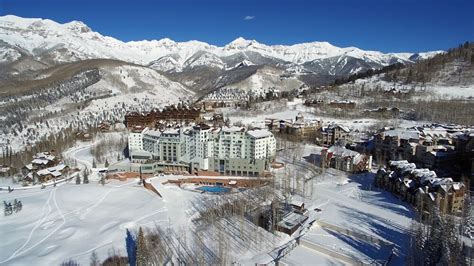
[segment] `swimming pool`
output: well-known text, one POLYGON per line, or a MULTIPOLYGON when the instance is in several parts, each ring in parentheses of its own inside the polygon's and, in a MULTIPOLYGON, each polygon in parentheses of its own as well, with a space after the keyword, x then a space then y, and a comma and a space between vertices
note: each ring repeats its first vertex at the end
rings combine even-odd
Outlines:
POLYGON ((199 190, 206 192, 217 193, 225 193, 230 192, 230 189, 225 187, 219 186, 202 186, 196 189, 199 190))

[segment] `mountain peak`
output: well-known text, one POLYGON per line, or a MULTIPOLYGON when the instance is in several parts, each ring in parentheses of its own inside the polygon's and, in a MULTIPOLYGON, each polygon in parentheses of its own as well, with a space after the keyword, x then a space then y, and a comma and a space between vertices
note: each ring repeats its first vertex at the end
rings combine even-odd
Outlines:
POLYGON ((71 30, 82 33, 89 32, 93 31, 86 25, 86 24, 81 21, 79 21, 73 20, 73 21, 63 24, 65 27, 71 30))
POLYGON ((231 48, 245 48, 252 45, 259 44, 256 40, 248 40, 242 37, 238 37, 227 45, 226 46, 226 47, 231 48))
MULTIPOLYGON (((255 40, 248 40, 240 36, 223 47, 214 46, 207 43, 194 40, 182 42, 177 42, 170 39, 135 41, 123 42, 112 37, 108 37, 92 31, 86 24, 80 21, 73 21, 62 24, 48 19, 34 18, 24 18, 13 15, 0 16, 0 40, 12 47, 17 47, 33 56, 39 56, 43 53, 49 53, 56 52, 54 59, 63 62, 80 59, 99 58, 106 58, 117 59, 133 63, 146 64, 168 55, 176 55, 175 61, 182 64, 198 52, 205 52, 216 56, 202 56, 203 62, 217 62, 216 57, 222 58, 234 56, 239 57, 239 53, 251 53, 260 59, 265 57, 272 62, 276 60, 298 64, 343 56, 356 58, 382 66, 390 64, 395 56, 404 61, 410 61, 411 53, 402 54, 398 53, 389 54, 373 51, 366 51, 353 47, 339 48, 327 42, 312 42, 289 45, 268 45, 260 43, 255 40)), ((432 54, 426 54, 427 58, 432 54)), ((233 65, 239 62, 232 62, 233 65)))

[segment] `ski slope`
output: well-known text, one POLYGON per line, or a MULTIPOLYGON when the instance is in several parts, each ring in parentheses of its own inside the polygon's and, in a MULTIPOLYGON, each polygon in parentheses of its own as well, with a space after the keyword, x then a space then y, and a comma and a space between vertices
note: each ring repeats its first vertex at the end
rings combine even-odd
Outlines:
POLYGON ((17 198, 23 202, 23 211, 1 218, 0 229, 2 233, 2 241, 0 245, 0 264, 9 265, 56 265, 68 259, 72 259, 82 264, 88 264, 90 255, 94 250, 99 255, 99 259, 104 260, 113 248, 125 255, 125 244, 124 240, 126 229, 134 230, 141 226, 151 226, 168 223, 167 212, 162 200, 156 195, 138 185, 136 180, 121 183, 113 181, 104 186, 95 183, 76 185, 74 182, 54 187, 25 191, 1 192, 0 196, 1 200, 12 201, 17 198))

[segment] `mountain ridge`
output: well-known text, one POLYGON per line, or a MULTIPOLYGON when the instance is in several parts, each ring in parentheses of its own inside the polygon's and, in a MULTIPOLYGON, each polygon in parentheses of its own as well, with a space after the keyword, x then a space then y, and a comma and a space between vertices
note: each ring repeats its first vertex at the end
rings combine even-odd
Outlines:
MULTIPOLYGON (((239 37, 224 46, 217 46, 196 40, 177 42, 170 39, 131 41, 125 42, 96 32, 81 21, 73 21, 62 24, 49 19, 31 18, 24 18, 13 15, 0 16, 0 67, 0 80, 51 67, 62 64, 92 59, 113 59, 149 67, 196 91, 211 91, 216 88, 240 83, 240 78, 247 78, 250 73, 263 74, 254 72, 255 66, 267 66, 277 68, 282 78, 290 78, 315 82, 303 82, 310 86, 326 84, 332 80, 371 69, 377 69, 395 63, 411 64, 440 53, 440 51, 421 53, 384 53, 377 51, 367 51, 354 47, 338 47, 326 42, 309 42, 290 45, 267 45, 254 40, 249 40, 239 37), (36 67, 32 70, 27 67, 28 62, 36 67), (233 71, 238 67, 240 71, 233 71)), ((283 83, 278 83, 274 86, 281 90, 293 89, 279 87, 283 83)), ((257 79, 275 80, 275 78, 262 76, 257 79)))
MULTIPOLYGON (((200 50, 213 53, 220 57, 227 56, 243 51, 254 51, 266 56, 271 56, 289 62, 298 64, 318 59, 342 55, 347 55, 358 58, 374 60, 386 64, 389 57, 395 57, 407 61, 414 53, 384 53, 376 51, 367 51, 354 47, 341 48, 333 45, 328 42, 308 42, 290 45, 267 45, 254 40, 247 40, 240 37, 222 47, 195 40, 177 42, 167 38, 156 40, 148 40, 123 42, 118 39, 95 32, 84 23, 76 20, 62 24, 49 19, 33 18, 24 18, 12 15, 0 16, 0 35, 5 42, 23 48, 31 53, 35 53, 34 49, 39 47, 54 49, 54 41, 63 39, 61 44, 67 45, 69 36, 77 37, 82 36, 84 42, 100 41, 104 42, 106 47, 114 49, 121 49, 126 48, 130 50, 129 54, 116 52, 118 59, 105 52, 102 56, 109 56, 115 59, 130 61, 136 63, 147 64, 164 56, 175 53, 180 54, 184 61, 200 50), (29 46, 20 41, 10 33, 15 30, 31 41, 29 46), (38 35, 43 36, 45 40, 36 37, 30 35, 38 35), (46 40, 46 37, 53 37, 52 40, 46 40), (37 44, 35 48, 31 46, 37 44), (30 32, 31 34, 24 34, 30 32)), ((427 53, 416 53, 420 55, 427 53)))

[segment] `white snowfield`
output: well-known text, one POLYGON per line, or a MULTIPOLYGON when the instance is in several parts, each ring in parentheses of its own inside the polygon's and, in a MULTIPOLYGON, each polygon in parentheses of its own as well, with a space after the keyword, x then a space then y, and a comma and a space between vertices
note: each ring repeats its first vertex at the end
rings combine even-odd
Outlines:
POLYGON ((22 210, 9 216, 1 217, 0 228, 2 235, 2 240, 0 244, 0 265, 57 265, 70 258, 75 260, 84 265, 89 263, 90 254, 95 250, 101 260, 105 259, 112 247, 125 256, 125 229, 135 230, 139 226, 150 226, 168 224, 167 208, 158 196, 138 185, 136 180, 125 182, 111 182, 103 186, 94 181, 89 184, 77 185, 73 182, 68 184, 28 191, 0 192, 0 199, 6 201, 21 200, 23 204, 22 210))
MULTIPOLYGON (((387 82, 382 79, 383 75, 377 75, 367 78, 359 79, 354 82, 359 85, 364 85, 368 89, 381 88, 384 90, 388 91, 407 92, 412 89, 418 92, 424 92, 423 96, 420 96, 421 99, 437 98, 446 99, 459 99, 466 98, 470 99, 474 98, 474 84, 460 85, 446 85, 434 83, 418 84, 407 84, 391 82, 387 82)), ((352 84, 346 84, 341 87, 351 88, 352 84)))
MULTIPOLYGON (((315 42, 290 45, 265 45, 253 40, 246 40, 240 37, 222 47, 219 47, 198 41, 176 42, 166 38, 159 40, 151 40, 124 42, 93 31, 82 22, 77 21, 61 24, 48 19, 30 18, 23 18, 12 15, 0 16, 0 39, 13 46, 17 46, 34 55, 36 49, 40 46, 43 50, 63 48, 67 48, 68 53, 56 53, 56 60, 63 61, 91 58, 106 58, 117 59, 142 64, 146 64, 161 58, 156 64, 163 70, 210 64, 215 67, 224 68, 224 64, 217 56, 228 56, 243 52, 256 52, 263 55, 298 64, 318 59, 340 56, 349 56, 365 60, 369 60, 383 65, 387 65, 394 60, 409 61, 413 53, 390 53, 386 54, 376 51, 366 51, 353 47, 342 48, 334 46, 327 42, 315 42), (197 52, 202 52, 204 56, 193 57, 197 52)), ((0 52, 10 60, 19 56, 11 48, 0 52)), ((419 53, 422 58, 431 56, 439 52, 419 53)))
MULTIPOLYGON (((101 260, 105 259, 113 249, 125 256, 125 237, 126 229, 134 231, 140 226, 151 229, 155 227, 192 230, 192 214, 189 210, 192 202, 205 195, 181 189, 173 185, 160 184, 169 178, 179 178, 179 176, 161 176, 152 178, 151 182, 161 194, 162 198, 138 185, 136 180, 129 180, 125 182, 109 181, 103 186, 93 179, 90 184, 75 185, 74 181, 53 187, 0 193, 0 200, 12 201, 17 198, 23 202, 23 210, 6 217, 1 217, 0 228, 3 240, 0 244, 0 264, 9 265, 55 265, 72 258, 83 265, 88 264, 91 254, 94 250, 101 260)), ((359 175, 347 178, 341 171, 328 170, 325 175, 314 181, 314 192, 312 197, 302 199, 308 209, 320 208, 321 212, 314 212, 310 215, 318 221, 323 221, 351 231, 365 234, 394 244, 396 255, 393 259, 394 265, 401 265, 408 248, 407 233, 413 212, 388 193, 374 190, 370 188, 371 176, 359 175)), ((307 265, 342 264, 341 260, 311 248, 311 245, 317 245, 350 257, 355 261, 370 262, 386 259, 392 250, 322 228, 315 223, 302 237, 303 242, 311 244, 300 244, 281 261, 291 265, 307 265)), ((269 252, 291 240, 288 236, 281 235, 273 243, 274 247, 261 251, 248 251, 236 258, 244 263, 255 262, 268 262, 271 257, 269 252)), ((80 158, 84 159, 78 163, 89 164, 85 150, 80 148, 70 151, 80 158)))
POLYGON ((284 72, 283 71, 268 67, 264 67, 264 68, 257 70, 256 73, 245 79, 237 83, 229 85, 223 87, 223 89, 228 88, 241 88, 247 91, 251 91, 255 95, 261 96, 265 96, 265 94, 269 88, 277 88, 280 90, 290 90, 299 88, 305 84, 303 82, 294 77, 290 77, 283 80, 280 75, 284 72))

